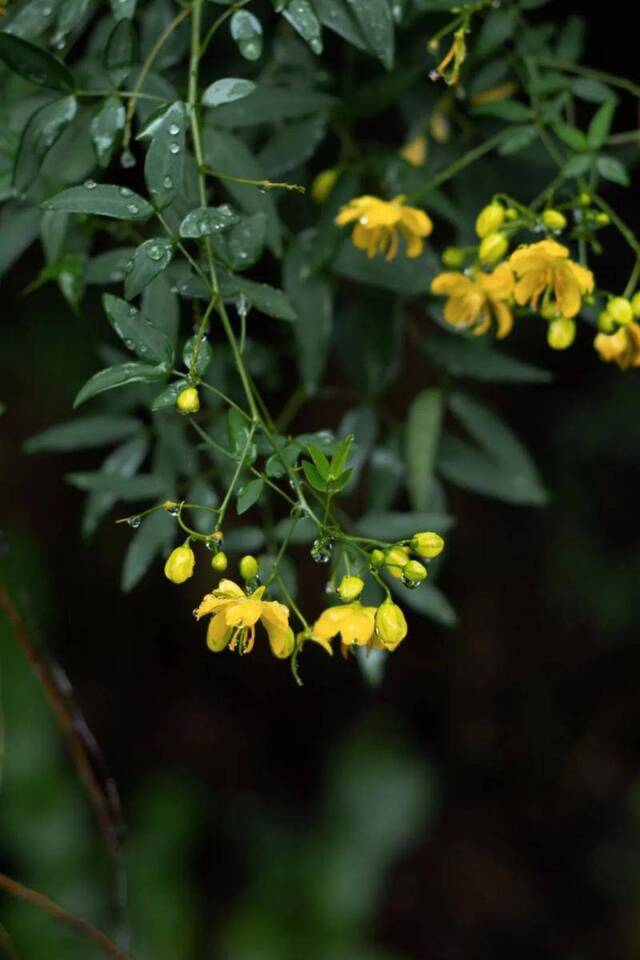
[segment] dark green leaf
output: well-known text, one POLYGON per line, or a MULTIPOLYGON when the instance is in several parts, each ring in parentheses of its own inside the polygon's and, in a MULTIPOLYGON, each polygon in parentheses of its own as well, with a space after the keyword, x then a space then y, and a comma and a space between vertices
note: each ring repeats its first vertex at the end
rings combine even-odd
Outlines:
POLYGON ((433 480, 434 465, 440 437, 444 401, 441 389, 433 387, 423 391, 416 396, 409 409, 407 421, 406 436, 407 485, 412 508, 417 511, 425 511, 429 505, 433 480))
POLYGON ((428 580, 415 590, 406 590, 399 581, 389 579, 389 584, 392 590, 405 606, 447 627, 454 627, 458 621, 456 612, 442 591, 428 580))
POLYGON ((133 247, 122 247, 107 251, 91 259, 87 265, 84 278, 86 284, 105 285, 122 282, 125 276, 127 265, 135 251, 133 247))
POLYGON ((404 256, 398 256, 395 260, 387 261, 381 254, 370 259, 365 252, 354 247, 350 240, 345 240, 338 252, 333 264, 334 272, 372 287, 378 287, 399 293, 405 297, 422 296, 428 288, 431 280, 440 270, 439 264, 432 250, 428 246, 420 257, 410 259, 404 256))
POLYGON ((299 89, 295 87, 262 83, 254 91, 239 102, 222 105, 209 113, 206 119, 217 127, 231 129, 261 125, 267 123, 280 123, 288 119, 297 119, 327 111, 335 102, 334 98, 324 93, 309 89, 299 89))
POLYGON ((264 486, 263 479, 256 478, 251 480, 240 488, 237 497, 237 512, 239 516, 246 512, 260 499, 264 486))
MULTIPOLYGON (((132 476, 137 473, 147 454, 149 445, 148 438, 145 434, 139 434, 121 445, 111 452, 104 461, 99 472, 106 474, 113 474, 124 478, 132 476)), ((111 508, 117 500, 117 494, 101 492, 92 492, 87 496, 83 513, 82 528, 83 536, 88 537, 93 534, 100 520, 111 508)))
POLYGON ((504 157, 518 152, 526 147, 538 136, 538 132, 535 126, 531 125, 518 125, 506 129, 501 139, 500 145, 497 152, 504 157))
POLYGON ((327 133, 327 119, 325 115, 321 115, 286 124, 276 130, 259 155, 259 161, 267 177, 279 177, 310 159, 314 154, 327 133))
POLYGON ((570 158, 564 165, 562 169, 562 174, 568 178, 578 177, 586 173, 591 167, 592 161, 590 156, 582 155, 577 155, 570 158))
POLYGON ((203 93, 201 99, 202 106, 209 107, 217 107, 223 104, 229 103, 246 97, 256 89, 256 85, 251 81, 245 79, 235 78, 224 78, 216 81, 207 87, 203 93))
POLYGON ((531 119, 532 113, 531 108, 518 101, 508 99, 476 105, 473 109, 474 114, 480 116, 490 116, 514 123, 525 123, 531 119))
POLYGON ((610 181, 623 186, 628 186, 630 182, 630 178, 623 164, 615 157, 607 155, 600 155, 596 161, 596 167, 601 176, 610 181))
POLYGON ((301 465, 307 481, 312 487, 318 491, 323 492, 327 491, 327 482, 322 477, 316 467, 310 461, 302 461, 301 465))
POLYGON ((215 234, 239 222, 239 217, 228 204, 224 204, 217 207, 200 207, 189 212, 181 222, 179 230, 181 237, 198 239, 202 237, 215 234))
POLYGON ((318 274, 312 275, 307 259, 310 248, 309 243, 289 248, 284 263, 284 285, 298 318, 294 330, 297 345, 296 358, 299 365, 303 383, 307 395, 312 395, 321 382, 325 367, 331 334, 333 307, 331 289, 326 279, 318 274))
POLYGON ((489 382, 520 383, 536 383, 549 382, 552 376, 549 372, 519 360, 486 345, 481 338, 454 334, 440 334, 422 341, 422 346, 436 364, 454 376, 489 382))
POLYGON ((348 0, 348 5, 356 20, 366 41, 368 47, 381 61, 386 68, 390 70, 393 66, 394 56, 394 28, 389 5, 386 0, 348 0))
POLYGON ((53 426, 30 438, 24 445, 25 452, 31 454, 44 451, 51 452, 65 451, 96 447, 122 440, 141 430, 141 423, 133 417, 106 414, 83 418, 53 426))
POLYGON ((152 412, 156 412, 160 410, 171 409, 175 408, 177 398, 180 392, 186 388, 189 384, 184 380, 180 380, 169 385, 156 396, 153 401, 151 407, 152 412))
POLYGON ((77 102, 75 96, 69 96, 42 107, 31 116, 24 128, 15 161, 13 173, 13 185, 18 193, 22 193, 33 183, 48 152, 74 118, 77 111, 77 102))
POLYGON ((296 320, 296 313, 284 292, 267 284, 254 281, 242 276, 229 276, 229 280, 236 292, 243 294, 251 305, 261 312, 278 319, 292 322, 296 320))
POLYGON ((331 471, 329 461, 323 451, 318 447, 312 443, 307 443, 307 449, 322 479, 327 480, 331 471))
POLYGON ((143 577, 157 558, 162 556, 171 546, 175 532, 175 521, 163 510, 156 510, 143 520, 141 526, 132 536, 124 558, 121 581, 122 590, 126 592, 132 590, 143 577))
POLYGON ((362 50, 368 50, 368 44, 362 29, 348 8, 345 0, 314 0, 315 8, 322 24, 336 33, 348 42, 362 50))
POLYGON ((57 194, 43 204, 45 209, 79 213, 84 213, 126 220, 139 220, 148 218, 153 212, 151 206, 141 197, 128 188, 109 184, 97 184, 93 181, 86 181, 85 185, 72 187, 57 194))
POLYGON ((113 329, 123 342, 126 347, 147 363, 164 365, 167 370, 173 364, 173 348, 165 333, 157 327, 138 309, 125 301, 111 294, 104 294, 103 299, 103 306, 113 329))
POLYGON ((185 127, 186 117, 184 104, 180 101, 176 101, 166 110, 154 131, 151 143, 147 152, 144 171, 146 184, 156 206, 163 208, 170 204, 182 187, 185 147, 185 127))
MULTIPOLYGON (((105 99, 91 123, 91 138, 99 165, 104 168, 108 167, 125 125, 125 108, 119 97, 112 96, 105 99)), ((120 23, 129 23, 124 20, 120 23)))
POLYGON ((197 354, 195 357, 196 348, 198 341, 197 336, 192 336, 185 344, 183 350, 183 362, 186 369, 195 373, 201 376, 205 373, 209 366, 213 357, 212 350, 206 338, 201 339, 197 354))
POLYGON ((166 484, 161 477, 151 474, 139 474, 129 477, 124 477, 99 471, 97 472, 79 472, 68 474, 65 479, 73 486, 79 489, 92 492, 113 494, 124 500, 135 500, 161 497, 166 491, 166 484))
POLYGON ((125 297, 129 300, 136 296, 160 273, 166 269, 172 258, 174 250, 172 242, 163 236, 147 240, 137 248, 127 268, 124 286, 125 297))
POLYGON ((557 136, 562 140, 573 150, 580 152, 588 151, 590 145, 585 135, 579 129, 562 122, 558 121, 553 124, 553 129, 557 136))
POLYGON ((257 263, 262 255, 266 239, 267 217, 262 211, 252 215, 241 217, 237 223, 228 231, 226 248, 231 267, 235 270, 247 269, 257 263))
POLYGON ((587 77, 579 77, 572 81, 571 89, 574 95, 589 102, 599 103, 603 103, 614 96, 612 88, 603 83, 598 80, 587 77))
POLYGON ((7 67, 36 85, 66 92, 73 92, 75 85, 73 75, 62 61, 46 50, 7 32, 0 32, 0 60, 4 62, 7 67))
POLYGON ((74 402, 75 408, 90 398, 108 390, 138 382, 147 383, 158 382, 166 378, 167 372, 165 366, 153 366, 142 363, 132 362, 106 368, 92 376, 79 391, 74 402))
POLYGON ((256 60, 261 56, 263 41, 262 28, 259 20, 252 14, 245 10, 238 10, 233 15, 230 22, 231 34, 237 45, 240 52, 244 58, 251 61, 256 60))
POLYGON ((107 40, 104 51, 103 58, 104 67, 113 85, 117 88, 125 81, 137 59, 138 51, 137 34, 130 19, 124 18, 117 21, 107 40))
POLYGON ((137 0, 110 0, 112 13, 115 19, 118 20, 122 18, 132 19, 136 8, 137 0))
POLYGON ((323 49, 320 23, 313 7, 309 0, 288 0, 282 11, 282 15, 305 40, 315 54, 319 55, 323 49))

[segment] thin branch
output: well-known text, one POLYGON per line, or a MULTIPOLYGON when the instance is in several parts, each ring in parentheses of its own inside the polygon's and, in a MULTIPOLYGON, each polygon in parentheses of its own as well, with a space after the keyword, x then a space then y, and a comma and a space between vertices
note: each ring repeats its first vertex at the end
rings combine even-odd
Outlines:
POLYGON ((25 901, 48 914, 55 919, 63 922, 84 934, 98 944, 107 956, 122 960, 130 960, 127 954, 123 953, 103 932, 88 922, 73 915, 43 895, 27 887, 4 874, 0 873, 0 888, 12 896, 25 901))

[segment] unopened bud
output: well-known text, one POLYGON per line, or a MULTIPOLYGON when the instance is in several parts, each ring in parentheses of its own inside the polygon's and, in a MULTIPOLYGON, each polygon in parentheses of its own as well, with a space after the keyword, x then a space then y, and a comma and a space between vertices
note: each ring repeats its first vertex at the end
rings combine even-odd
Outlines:
POLYGON ((503 233, 490 233, 481 241, 478 253, 478 258, 481 264, 488 265, 496 263, 503 258, 508 249, 508 239, 503 233))
POLYGON ((186 415, 196 413, 200 408, 200 399, 197 389, 191 387, 187 387, 178 394, 176 401, 176 406, 179 413, 186 415))
POLYGON ((318 204, 323 204, 328 199, 333 189, 338 178, 338 172, 334 167, 320 172, 314 179, 311 188, 311 195, 313 200, 318 204))
POLYGON ((614 297, 607 304, 607 311, 616 324, 623 326, 626 325, 632 321, 634 315, 632 305, 629 300, 623 297, 614 297))
POLYGON ((195 556, 193 551, 189 545, 184 545, 174 549, 166 561, 164 569, 165 576, 172 582, 176 584, 182 584, 193 575, 195 563, 195 556))
POLYGON ((444 265, 454 268, 462 266, 466 258, 464 251, 456 247, 452 246, 445 248, 442 254, 442 261, 444 265))
POLYGON ((607 310, 602 310, 597 319, 597 325, 599 330, 605 334, 609 334, 614 332, 616 328, 615 322, 607 310))
POLYGON ((392 601, 386 600, 377 610, 375 619, 376 635, 386 650, 394 650, 407 635, 407 623, 402 609, 392 601))
POLYGON ((409 560, 409 553, 407 549, 403 547, 392 547, 385 553, 385 566, 390 575, 397 579, 401 579, 405 568, 409 560))
POLYGON ((564 230, 567 225, 567 217, 561 212, 554 209, 546 209, 542 215, 542 221, 547 228, 553 231, 559 231, 564 230))
POLYGON ((559 350, 566 349, 571 346, 575 338, 576 332, 576 325, 573 320, 565 317, 560 317, 550 322, 547 333, 547 340, 548 344, 552 349, 559 350))
POLYGON ((341 581, 337 589, 337 592, 343 602, 352 602, 358 598, 364 588, 364 582, 359 576, 344 576, 341 581))
POLYGON ((214 571, 221 573, 227 570, 228 564, 228 559, 226 554, 222 551, 213 556, 211 560, 211 566, 214 571))
POLYGON ((423 532, 414 534, 410 542, 411 547, 414 552, 423 558, 430 559, 437 557, 442 551, 444 547, 444 540, 441 536, 434 532, 423 532))
POLYGON ((385 562, 385 555, 383 551, 379 549, 375 549, 371 551, 369 557, 371 566, 377 569, 383 566, 385 562))
POLYGON ((480 212, 475 223, 475 228, 477 236, 482 239, 499 230, 503 223, 505 218, 505 211, 503 206, 497 202, 492 202, 484 207, 480 212))
POLYGON ((250 555, 246 555, 240 560, 239 569, 241 577, 246 581, 251 581, 257 576, 259 568, 258 562, 254 556, 250 555))
POLYGON ((414 583, 422 582, 428 576, 428 572, 425 566, 418 561, 410 560, 404 568, 403 573, 404 579, 414 583))

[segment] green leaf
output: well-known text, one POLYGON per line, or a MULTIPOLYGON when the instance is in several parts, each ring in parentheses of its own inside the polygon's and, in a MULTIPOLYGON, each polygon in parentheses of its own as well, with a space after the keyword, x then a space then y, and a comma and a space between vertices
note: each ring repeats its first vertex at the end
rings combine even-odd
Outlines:
POLYGON ((232 275, 227 275, 227 278, 234 289, 236 294, 240 293, 244 295, 251 305, 261 312, 275 318, 294 323, 296 319, 296 313, 288 298, 284 292, 267 284, 254 281, 242 276, 232 275))
POLYGON ((217 207, 199 207, 189 212, 182 221, 179 228, 180 237, 197 239, 219 233, 225 229, 238 223, 240 218, 229 205, 224 204, 217 207))
POLYGON ((106 42, 103 54, 103 63, 106 71, 114 87, 118 87, 125 81, 138 57, 138 50, 137 35, 131 20, 124 18, 117 21, 106 42))
POLYGON ((86 284, 100 286, 122 282, 125 277, 127 265, 135 251, 133 247, 119 247, 98 255, 90 260, 86 267, 84 280, 86 284))
POLYGON ((473 109, 473 114, 477 116, 488 116, 495 117, 513 123, 525 123, 531 120, 532 112, 530 108, 518 101, 508 99, 476 105, 473 109))
POLYGON ((186 369, 191 371, 193 365, 193 372, 201 376, 206 372, 213 358, 212 349, 206 338, 201 339, 194 367, 194 356, 195 350, 198 340, 198 336, 193 336, 186 341, 183 350, 183 362, 186 369))
POLYGON ((335 477, 342 473, 347 464, 349 456, 355 437, 351 434, 343 438, 332 457, 330 467, 330 473, 335 477))
POLYGON ((127 416, 103 414, 75 420, 53 426, 30 438, 24 445, 24 449, 27 454, 42 452, 58 452, 98 447, 125 439, 141 430, 141 423, 133 417, 127 416))
POLYGON ((592 160, 590 156, 582 155, 577 155, 570 158, 564 165, 562 169, 563 176, 569 178, 579 177, 587 172, 591 168, 592 160))
POLYGON ((538 131, 534 125, 525 124, 511 127, 505 130, 504 134, 501 139, 498 149, 498 153, 502 156, 508 156, 518 152, 528 146, 538 135, 538 131))
POLYGON ((238 102, 221 105, 207 115, 207 120, 219 128, 234 129, 262 125, 266 123, 279 124, 285 120, 312 116, 316 117, 319 113, 328 111, 335 102, 335 98, 315 90, 265 83, 261 83, 252 93, 238 102))
POLYGON ((552 378, 551 374, 547 371, 512 357, 488 345, 480 338, 474 336, 470 337, 459 334, 440 334, 421 341, 421 345, 435 363, 454 376, 488 382, 519 383, 538 383, 549 382, 552 378))
POLYGON ((381 61, 388 70, 392 69, 394 58, 394 27, 390 7, 386 0, 349 0, 349 6, 362 32, 368 47, 381 61))
POLYGON ((333 322, 333 306, 331 288, 327 280, 319 274, 312 274, 307 260, 311 244, 302 244, 290 247, 284 260, 284 286, 297 316, 294 332, 297 346, 296 355, 304 388, 308 396, 312 395, 320 385, 326 364, 333 322))
POLYGON ((326 116, 323 114, 283 125, 276 130, 259 154, 259 161, 267 176, 273 178, 282 176, 294 168, 304 163, 313 156, 319 145, 325 137, 328 129, 326 116))
MULTIPOLYGON (((233 135, 206 125, 204 131, 204 144, 207 164, 220 173, 255 180, 263 180, 265 175, 252 153, 242 141, 233 135)), ((262 193, 254 186, 223 179, 221 184, 236 201, 241 208, 249 213, 263 212, 267 218, 267 241, 272 252, 279 258, 282 254, 281 227, 273 196, 270 192, 262 193)))
POLYGON ((318 470, 310 461, 302 461, 301 465, 307 481, 311 486, 313 488, 321 492, 326 492, 328 487, 327 482, 323 479, 318 470))
POLYGON ((434 531, 442 534, 451 528, 454 522, 450 515, 430 512, 368 512, 355 525, 354 530, 359 536, 393 542, 412 537, 415 533, 427 531, 434 531))
POLYGON ((362 29, 348 8, 345 0, 314 0, 314 5, 322 24, 339 35, 349 43, 361 50, 368 50, 368 44, 362 29))
MULTIPOLYGON (((101 473, 115 474, 121 477, 130 477, 137 473, 148 452, 149 442, 147 435, 143 434, 138 434, 119 446, 109 454, 103 462, 100 469, 101 473)), ((117 500, 117 496, 111 493, 99 492, 91 492, 86 498, 82 522, 82 533, 85 538, 90 537, 95 531, 100 520, 111 508, 117 500)))
MULTIPOLYGON (((91 138, 99 165, 104 168, 108 167, 125 125, 125 108, 119 97, 112 96, 106 98, 91 122, 91 138)), ((124 19, 121 23, 128 23, 124 19)))
POLYGON ((164 365, 165 369, 169 369, 173 362, 173 348, 166 334, 156 326, 139 310, 125 301, 111 294, 103 294, 103 305, 111 326, 127 348, 148 363, 164 365))
POLYGON ((230 22, 231 35, 236 43, 240 52, 245 59, 253 61, 261 57, 263 42, 262 27, 259 20, 252 14, 245 10, 238 10, 233 15, 230 22))
POLYGON ((248 269, 260 260, 263 252, 266 238, 267 217, 262 211, 252 215, 239 218, 238 222, 230 229, 227 237, 226 250, 231 266, 234 270, 248 269))
POLYGON ((601 176, 610 181, 623 186, 629 186, 630 180, 627 171, 621 162, 615 157, 607 155, 600 155, 596 160, 596 167, 601 176))
POLYGON ((186 120, 185 105, 180 101, 175 101, 164 113, 161 120, 154 130, 152 140, 146 155, 144 173, 147 186, 156 206, 162 209, 171 203, 182 188, 185 148, 185 126, 186 120))
POLYGON ((84 385, 78 393, 74 402, 75 408, 87 400, 103 392, 119 387, 134 383, 149 383, 162 381, 168 375, 165 366, 153 366, 143 363, 131 362, 106 368, 93 375, 84 385))
POLYGON ((13 185, 18 193, 25 191, 34 181, 47 154, 76 115, 78 102, 74 96, 69 96, 42 107, 31 115, 23 130, 15 160, 13 172, 13 185))
POLYGON ((17 73, 35 85, 60 90, 64 92, 73 92, 75 85, 73 76, 64 63, 48 51, 16 36, 5 32, 0 32, 0 59, 8 68, 17 73))
POLYGON ((331 471, 329 460, 321 449, 312 443, 308 443, 307 446, 308 451, 322 479, 327 480, 331 471))
POLYGON ((354 477, 355 473, 355 468, 349 468, 344 471, 334 480, 329 482, 328 486, 332 493, 339 493, 345 489, 354 477))
POLYGON ((238 78, 224 78, 216 81, 207 87, 203 93, 201 99, 202 106, 207 107, 215 107, 245 98, 256 89, 256 84, 249 80, 238 78))
POLYGON ((584 133, 578 129, 561 121, 558 121, 553 124, 553 129, 557 136, 573 150, 580 152, 584 152, 589 150, 590 145, 584 133))
POLYGON ((603 83, 598 80, 586 77, 579 77, 572 81, 571 88, 574 95, 589 102, 599 103, 603 103, 614 96, 612 88, 603 83))
POLYGON ((320 23, 313 7, 309 0, 288 0, 282 11, 282 15, 307 43, 316 55, 321 54, 323 49, 320 23))
POLYGON ((188 386, 187 380, 180 380, 169 385, 156 396, 153 401, 151 407, 152 412, 175 408, 177 398, 180 392, 188 386))
POLYGON ((439 441, 443 415, 444 401, 441 389, 434 387, 420 392, 413 401, 408 412, 406 436, 407 485, 412 508, 417 511, 426 511, 430 501, 436 455, 439 441))
POLYGON ((236 507, 238 515, 241 515, 248 511, 261 497, 264 486, 263 479, 256 478, 251 480, 239 489, 237 497, 237 505, 236 507))
POLYGON ((78 472, 67 474, 66 479, 71 485, 81 490, 112 494, 123 500, 137 500, 161 497, 166 491, 166 485, 164 479, 154 474, 139 474, 129 477, 124 477, 104 472, 98 471, 94 472, 78 472))
POLYGON ((538 473, 528 453, 507 426, 491 411, 473 398, 461 393, 453 393, 449 401, 449 408, 463 425, 478 446, 448 434, 443 436, 439 454, 438 467, 444 477, 462 487, 510 502, 540 506, 546 502, 546 493, 541 484, 538 473))
POLYGON ((118 20, 123 18, 132 19, 135 12, 137 0, 111 0, 111 7, 112 13, 115 19, 118 20))
POLYGON ((371 258, 363 251, 356 248, 350 240, 344 240, 333 263, 333 270, 340 275, 345 276, 371 287, 378 287, 398 293, 406 298, 413 296, 422 296, 428 288, 431 280, 440 270, 439 264, 431 248, 427 247, 420 257, 410 259, 402 255, 389 262, 381 255, 371 258))
POLYGON ((390 579, 389 584, 393 593, 395 593, 404 605, 418 613, 429 618, 446 627, 453 627, 457 625, 458 618, 454 608, 441 590, 428 580, 415 590, 407 590, 399 581, 390 579))
POLYGON ((166 269, 173 257, 174 249, 172 242, 164 237, 156 237, 143 242, 135 251, 127 267, 124 288, 125 298, 129 300, 136 296, 159 274, 166 269))
POLYGON ((163 510, 156 510, 144 519, 140 527, 132 536, 124 558, 121 581, 122 590, 127 593, 137 585, 157 558, 162 556, 171 546, 175 532, 175 524, 172 518, 163 510))
POLYGON ((89 180, 84 185, 68 188, 43 203, 44 209, 64 211, 74 213, 84 213, 125 220, 140 220, 148 218, 154 212, 148 202, 128 188, 109 184, 98 184, 89 180))

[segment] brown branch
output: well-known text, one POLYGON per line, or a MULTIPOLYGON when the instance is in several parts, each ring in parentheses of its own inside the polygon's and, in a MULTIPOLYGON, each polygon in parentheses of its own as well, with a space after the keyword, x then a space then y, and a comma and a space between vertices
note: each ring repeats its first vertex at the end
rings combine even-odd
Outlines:
POLYGON ((25 622, 13 601, 4 583, 0 582, 0 608, 4 613, 25 656, 31 665, 42 687, 53 714, 64 737, 79 779, 83 786, 91 804, 112 865, 112 893, 118 931, 118 941, 126 945, 128 938, 125 918, 127 894, 120 839, 122 823, 118 793, 115 784, 106 771, 98 746, 81 713, 73 701, 71 686, 62 669, 54 664, 49 664, 32 641, 25 622), (90 752, 101 770, 105 785, 101 786, 89 756, 90 752))
POLYGON ((4 956, 8 958, 8 960, 19 960, 19 958, 9 934, 5 928, 0 923, 0 948, 2 951, 4 956))
POLYGON ((91 924, 73 915, 43 895, 0 873, 0 889, 17 898, 25 901, 56 919, 65 923, 84 934, 100 946, 106 955, 121 960, 131 960, 103 932, 91 924))

